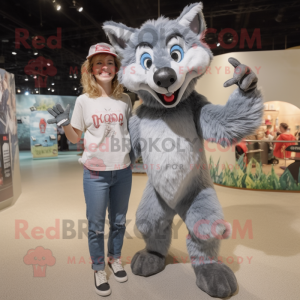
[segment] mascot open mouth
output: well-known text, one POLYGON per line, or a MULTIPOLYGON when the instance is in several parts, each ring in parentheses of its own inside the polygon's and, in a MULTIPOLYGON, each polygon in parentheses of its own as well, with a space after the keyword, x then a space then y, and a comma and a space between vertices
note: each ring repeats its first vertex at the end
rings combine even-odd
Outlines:
POLYGON ((164 105, 166 105, 166 106, 174 104, 177 100, 178 94, 180 89, 179 89, 175 91, 172 95, 168 96, 165 94, 161 94, 156 92, 157 95, 164 105))

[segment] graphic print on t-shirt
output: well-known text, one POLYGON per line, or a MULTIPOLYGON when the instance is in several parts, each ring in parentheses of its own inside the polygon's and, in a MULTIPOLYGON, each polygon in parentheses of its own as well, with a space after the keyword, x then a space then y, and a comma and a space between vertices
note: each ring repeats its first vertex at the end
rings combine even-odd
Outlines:
POLYGON ((97 114, 92 115, 92 117, 95 128, 99 128, 102 124, 106 126, 104 135, 106 136, 104 137, 112 137, 116 135, 116 133, 114 129, 118 123, 121 127, 124 123, 123 122, 124 117, 122 112, 111 112, 111 108, 105 108, 105 111, 97 114))
POLYGON ((97 170, 101 171, 105 171, 106 170, 106 166, 104 162, 101 158, 93 157, 91 159, 87 159, 85 163, 85 165, 88 169, 93 170, 97 169, 97 170))

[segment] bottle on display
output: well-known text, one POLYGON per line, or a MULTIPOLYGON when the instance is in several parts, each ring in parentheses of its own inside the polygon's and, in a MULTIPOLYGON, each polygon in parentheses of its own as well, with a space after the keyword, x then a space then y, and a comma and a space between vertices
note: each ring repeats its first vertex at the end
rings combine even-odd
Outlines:
POLYGON ((4 135, 0 135, 1 140, 0 141, 0 146, 1 150, 0 152, 1 156, 0 161, 0 170, 1 168, 0 181, 4 184, 10 184, 12 180, 11 158, 11 157, 9 141, 9 136, 10 135, 6 134, 4 135), (2 180, 1 179, 2 176, 2 180))
POLYGON ((3 158, 4 176, 6 177, 10 177, 11 175, 11 168, 10 155, 9 146, 8 142, 5 142, 2 147, 3 158))
POLYGON ((2 186, 4 182, 3 179, 2 164, 1 155, 2 157, 1 152, 2 154, 1 148, 0 146, 0 188, 2 186))

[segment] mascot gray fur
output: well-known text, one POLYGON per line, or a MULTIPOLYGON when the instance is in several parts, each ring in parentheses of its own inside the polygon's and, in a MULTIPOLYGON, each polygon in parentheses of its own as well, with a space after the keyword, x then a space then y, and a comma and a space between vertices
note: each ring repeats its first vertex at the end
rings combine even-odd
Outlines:
POLYGON ((136 225, 145 240, 146 247, 135 254, 131 262, 131 268, 134 275, 149 276, 164 270, 165 260, 171 241, 173 217, 176 213, 183 219, 189 232, 186 241, 188 251, 196 276, 196 285, 212 297, 228 297, 237 291, 237 280, 231 269, 217 259, 221 239, 228 237, 231 231, 231 225, 223 220, 223 213, 216 194, 207 163, 204 148, 204 140, 214 141, 224 146, 235 143, 256 130, 261 124, 263 113, 263 102, 261 93, 257 88, 257 77, 250 69, 233 58, 228 61, 239 71, 234 73, 233 78, 224 83, 224 88, 236 84, 237 88, 230 96, 225 106, 211 104, 205 97, 194 90, 196 82, 205 72, 213 57, 212 52, 202 40, 206 25, 202 12, 202 2, 186 6, 178 18, 172 21, 162 16, 155 20, 148 20, 138 29, 131 28, 121 23, 107 21, 103 23, 103 29, 117 52, 121 57, 122 69, 118 73, 118 81, 131 91, 136 93, 142 98, 143 103, 129 120, 128 126, 131 139, 131 163, 141 156, 147 167, 148 181, 136 214, 136 225))

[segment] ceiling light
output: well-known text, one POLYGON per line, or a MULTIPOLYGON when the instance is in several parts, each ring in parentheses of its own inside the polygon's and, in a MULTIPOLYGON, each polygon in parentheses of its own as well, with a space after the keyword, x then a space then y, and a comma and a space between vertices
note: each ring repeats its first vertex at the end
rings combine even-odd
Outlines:
POLYGON ((28 90, 27 92, 26 90, 25 95, 28 96, 29 94, 28 90))
POLYGON ((58 3, 56 3, 56 0, 53 0, 53 3, 56 10, 59 11, 61 9, 61 5, 58 3))
POLYGON ((39 91, 36 91, 36 93, 39 93, 39 91))
POLYGON ((21 93, 21 90, 19 89, 16 90, 18 91, 16 92, 21 93))
POLYGON ((54 92, 54 89, 50 90, 53 92, 54 92))
POLYGON ((28 77, 26 75, 25 80, 26 81, 28 81, 28 77))
POLYGON ((17 55, 17 53, 16 52, 12 52, 13 55, 17 55))
POLYGON ((71 8, 75 8, 78 12, 82 12, 83 11, 83 7, 81 5, 77 4, 75 0, 73 0, 73 6, 69 7, 71 8))
POLYGON ((217 43, 218 48, 220 45, 220 43, 217 43))
POLYGON ((34 52, 34 55, 38 55, 38 52, 34 52))
POLYGON ((55 85, 55 83, 52 83, 52 85, 55 85))

